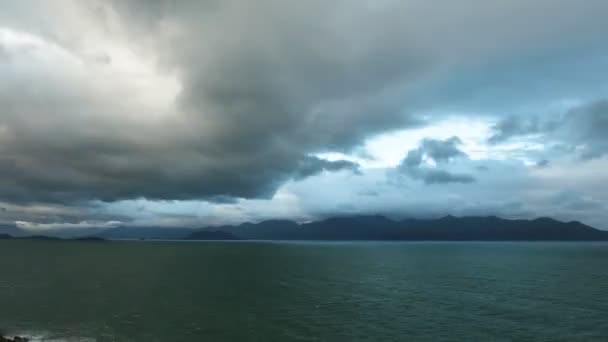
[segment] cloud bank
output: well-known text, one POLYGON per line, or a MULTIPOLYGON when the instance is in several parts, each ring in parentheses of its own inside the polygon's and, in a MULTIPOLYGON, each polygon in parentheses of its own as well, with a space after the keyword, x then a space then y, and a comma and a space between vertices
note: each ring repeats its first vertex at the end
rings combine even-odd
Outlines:
MULTIPOLYGON (((587 172, 597 172, 607 153, 607 112, 608 84, 599 75, 606 65, 605 34, 608 5, 605 1, 519 0, 494 2, 467 0, 439 4, 420 0, 396 1, 292 1, 184 0, 48 1, 27 0, 0 4, 0 198, 2 222, 29 221, 42 224, 135 221, 142 215, 128 203, 147 201, 187 208, 186 218, 224 209, 229 218, 252 219, 251 209, 264 201, 293 201, 279 206, 292 216, 307 217, 323 214, 312 207, 301 208, 309 200, 284 194, 300 182, 335 180, 322 189, 341 193, 342 179, 385 184, 371 174, 401 173, 416 185, 431 188, 437 201, 453 193, 452 187, 475 189, 484 194, 470 212, 492 212, 490 203, 501 202, 500 167, 515 164, 536 166, 518 175, 523 183, 534 177, 559 178, 562 185, 546 185, 555 193, 571 190, 589 197, 586 185, 574 184, 574 176, 558 170, 573 159, 584 160, 587 172), (454 138, 433 136, 409 146, 400 165, 382 165, 383 171, 367 167, 376 156, 365 150, 367 142, 390 132, 423 130, 456 116, 486 125, 493 131, 473 141, 462 138, 463 131, 450 133, 454 138), (236 213, 233 209, 240 202, 251 206, 236 213), (203 208, 191 208, 188 201, 201 201, 203 208), (325 159, 322 153, 334 153, 342 158, 325 159)), ((377 210, 364 200, 347 205, 360 211, 377 210)), ((414 207, 395 209, 390 195, 381 203, 400 212, 415 212, 414 207)), ((355 191, 384 193, 368 186, 355 191)), ((536 196, 546 198, 547 189, 537 189, 536 196)))

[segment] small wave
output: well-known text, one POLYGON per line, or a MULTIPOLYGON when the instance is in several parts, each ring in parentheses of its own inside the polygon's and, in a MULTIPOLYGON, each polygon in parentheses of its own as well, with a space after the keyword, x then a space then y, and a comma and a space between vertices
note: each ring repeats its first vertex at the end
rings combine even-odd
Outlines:
POLYGON ((78 337, 60 337, 53 334, 49 332, 23 332, 21 333, 17 333, 8 335, 12 337, 12 335, 17 336, 23 337, 27 338, 29 342, 96 342, 96 338, 78 337))

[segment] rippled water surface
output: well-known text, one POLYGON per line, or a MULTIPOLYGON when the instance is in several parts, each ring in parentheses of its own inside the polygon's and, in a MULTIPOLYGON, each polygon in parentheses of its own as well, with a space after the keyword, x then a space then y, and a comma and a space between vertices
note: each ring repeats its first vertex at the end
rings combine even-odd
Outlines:
POLYGON ((131 341, 415 341, 467 340, 608 341, 608 244, 596 243, 326 243, 200 242, 110 242, 104 243, 72 242, 0 241, 0 330, 12 334, 27 334, 48 340, 131 341))

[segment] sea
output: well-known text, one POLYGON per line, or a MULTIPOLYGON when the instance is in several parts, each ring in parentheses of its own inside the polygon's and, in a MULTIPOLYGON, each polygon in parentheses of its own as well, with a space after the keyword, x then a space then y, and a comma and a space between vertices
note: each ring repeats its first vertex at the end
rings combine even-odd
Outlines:
POLYGON ((0 241, 0 329, 4 335, 26 336, 35 341, 449 341, 608 341, 608 243, 513 242, 279 242, 249 241, 220 242, 122 241, 102 242, 48 241, 0 241))

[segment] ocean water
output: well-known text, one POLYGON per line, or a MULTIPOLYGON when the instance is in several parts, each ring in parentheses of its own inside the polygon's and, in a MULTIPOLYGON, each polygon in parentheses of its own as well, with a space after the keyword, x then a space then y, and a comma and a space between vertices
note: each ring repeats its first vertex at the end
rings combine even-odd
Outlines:
POLYGON ((608 244, 598 243, 311 243, 227 242, 76 242, 0 241, 0 329, 7 334, 22 334, 49 341, 409 341, 608 341, 608 244))

